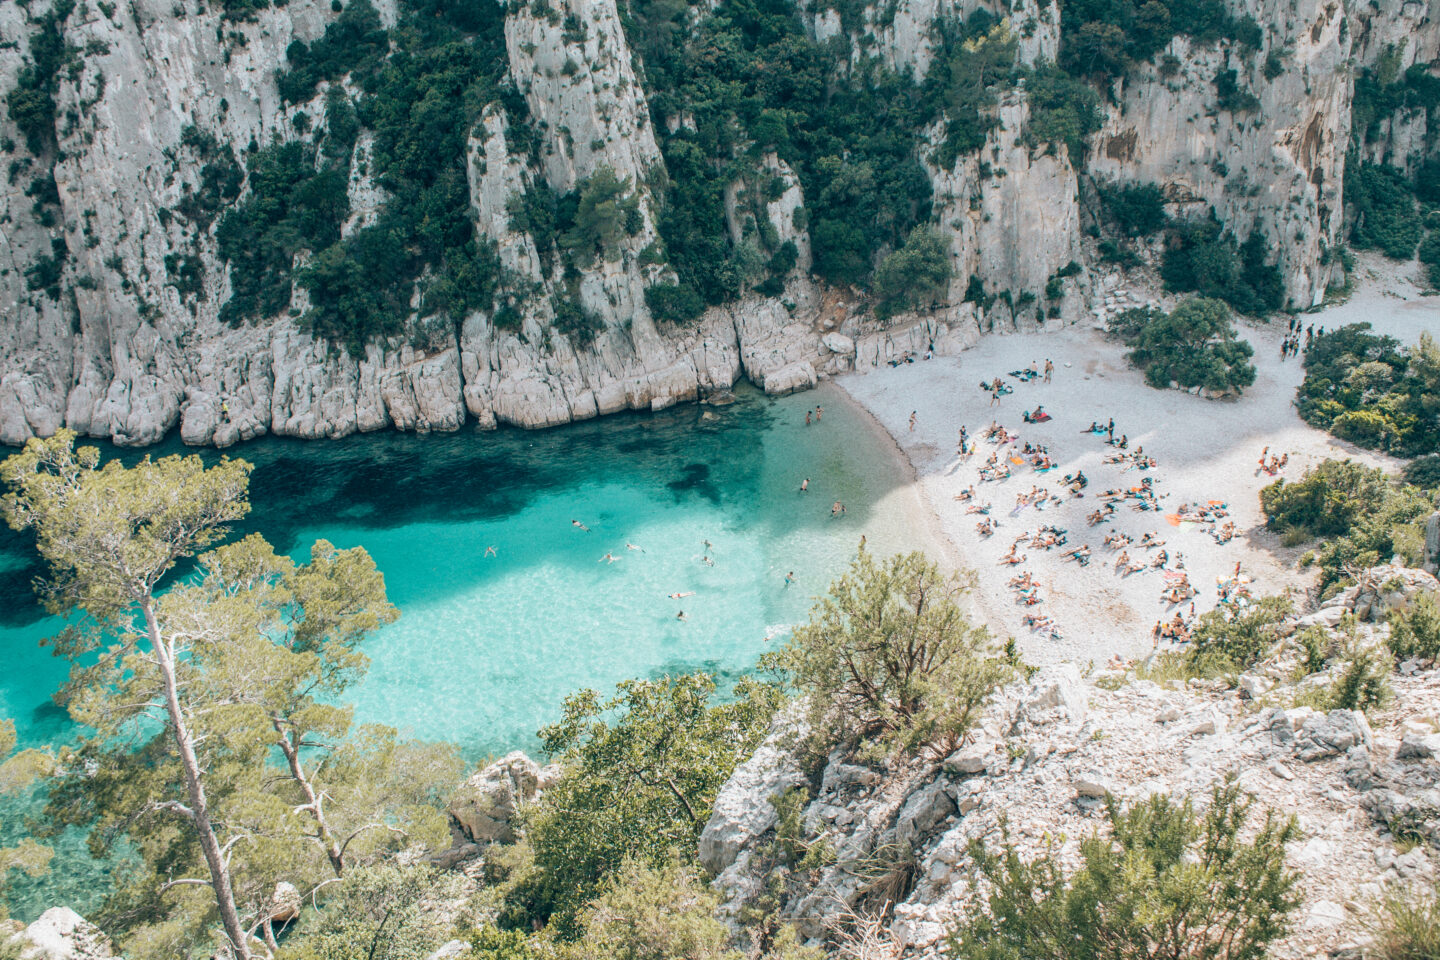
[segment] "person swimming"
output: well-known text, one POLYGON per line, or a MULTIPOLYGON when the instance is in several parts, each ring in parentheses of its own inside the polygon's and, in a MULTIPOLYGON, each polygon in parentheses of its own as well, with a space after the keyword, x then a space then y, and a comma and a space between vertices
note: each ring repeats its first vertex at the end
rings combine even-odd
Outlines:
POLYGON ((810 479, 808 477, 803 480, 801 486, 800 484, 799 492, 808 492, 809 482, 810 484, 810 479))
POLYGON ((688 622, 688 618, 686 617, 685 612, 682 610, 677 613, 676 620, 683 622, 688 622))
POLYGON ((608 552, 597 562, 608 562, 613 564, 619 559, 608 552))
POLYGON ((787 587, 795 582, 795 576, 793 571, 786 573, 784 578, 784 582, 787 587))
POLYGON ((684 592, 675 592, 668 595, 669 599, 680 599, 695 595, 696 591, 686 591, 684 592))
POLYGON ((643 548, 639 546, 632 543, 627 542, 626 545, 627 550, 638 551, 643 553, 645 552, 643 548))
POLYGON ((586 532, 590 532, 590 528, 577 519, 573 519, 572 522, 572 526, 586 532))
POLYGON ((491 545, 492 546, 488 546, 484 552, 484 557, 494 557, 497 555, 495 546, 491 545))

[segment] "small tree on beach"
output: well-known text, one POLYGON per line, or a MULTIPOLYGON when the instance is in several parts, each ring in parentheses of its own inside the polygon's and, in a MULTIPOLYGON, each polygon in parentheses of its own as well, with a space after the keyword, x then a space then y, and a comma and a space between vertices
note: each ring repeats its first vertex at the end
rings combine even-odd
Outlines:
POLYGON ((1126 356, 1132 367, 1142 370, 1149 386, 1163 389, 1174 383, 1185 389, 1202 387, 1208 390, 1241 392, 1255 381, 1256 371, 1250 360, 1254 351, 1249 343, 1238 338, 1229 306, 1218 299, 1192 298, 1181 303, 1170 313, 1154 308, 1141 308, 1124 312, 1111 321, 1110 329, 1132 349, 1126 356))
POLYGON ((781 649, 761 660, 763 665, 782 669, 810 704, 812 728, 825 744, 847 741, 876 756, 895 750, 913 752, 925 747, 947 752, 966 735, 986 697, 1010 675, 1008 665, 995 655, 989 632, 970 623, 959 605, 970 586, 917 552, 896 556, 880 563, 864 550, 814 609, 809 622, 799 627, 781 649))

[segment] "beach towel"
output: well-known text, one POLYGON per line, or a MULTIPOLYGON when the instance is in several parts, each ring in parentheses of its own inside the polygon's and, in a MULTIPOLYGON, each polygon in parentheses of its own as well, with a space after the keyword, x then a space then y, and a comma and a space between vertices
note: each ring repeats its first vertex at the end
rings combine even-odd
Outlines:
POLYGON ((1177 514, 1166 514, 1165 519, 1171 526, 1178 527, 1181 525, 1181 517, 1177 514))

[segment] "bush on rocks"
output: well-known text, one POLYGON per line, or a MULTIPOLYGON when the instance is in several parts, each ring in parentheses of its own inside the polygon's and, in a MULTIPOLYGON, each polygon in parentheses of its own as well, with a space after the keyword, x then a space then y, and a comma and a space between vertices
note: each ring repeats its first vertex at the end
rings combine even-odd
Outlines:
POLYGON ((1398 887, 1390 889, 1374 908, 1369 924, 1372 941, 1368 954, 1376 960, 1430 960, 1440 956, 1440 884, 1436 884, 1432 890, 1398 887))
POLYGON ((1440 604, 1432 593, 1420 592, 1410 602, 1410 606, 1405 611, 1392 611, 1388 617, 1392 632, 1387 643, 1397 660, 1416 658, 1432 662, 1440 661, 1440 604))
POLYGON ((1093 835, 1081 843, 1082 866, 1068 877, 1057 850, 1024 862, 1007 835, 998 855, 976 839, 970 852, 990 888, 988 897, 973 906, 949 941, 949 954, 957 960, 1093 960, 1112 957, 1205 958, 1212 960, 1258 960, 1266 955, 1266 946, 1285 934, 1300 900, 1295 891, 1300 876, 1285 866, 1285 845, 1300 836, 1296 821, 1267 810, 1258 831, 1245 830, 1253 806, 1233 780, 1214 788, 1208 808, 1197 812, 1188 799, 1181 804, 1157 795, 1123 810, 1112 796, 1106 802, 1111 835, 1093 835))
POLYGON ((1193 641, 1187 654, 1192 673, 1211 676, 1225 673, 1237 673, 1257 663, 1278 638, 1277 627, 1292 611, 1292 605, 1288 598, 1279 595, 1260 598, 1253 606, 1238 612, 1219 607, 1202 615, 1192 636, 1193 641))
POLYGON ((914 552, 878 562, 863 549, 854 562, 781 649, 762 658, 762 667, 781 669, 811 706, 811 725, 823 753, 831 744, 846 743, 873 757, 932 748, 940 757, 951 752, 974 722, 985 699, 1011 673, 1008 664, 997 655, 988 631, 969 622, 958 603, 970 587, 953 575, 946 575, 920 552, 914 552))

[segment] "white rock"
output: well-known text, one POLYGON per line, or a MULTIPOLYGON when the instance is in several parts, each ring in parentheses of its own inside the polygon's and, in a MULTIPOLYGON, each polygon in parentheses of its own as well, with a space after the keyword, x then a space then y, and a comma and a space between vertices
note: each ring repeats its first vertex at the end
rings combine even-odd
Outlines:
POLYGON ((47 910, 36 920, 26 927, 22 937, 29 944, 21 949, 20 960, 94 960, 113 956, 110 943, 100 930, 77 913, 65 907, 54 907, 47 910))
POLYGON ((468 942, 460 940, 451 940, 442 945, 438 949, 428 956, 426 960, 455 960, 472 952, 472 948, 468 942))
POLYGON ((699 860, 712 874, 719 874, 732 864, 742 849, 772 828, 778 820, 776 810, 769 801, 792 787, 807 783, 794 754, 798 741, 809 731, 804 719, 805 704, 798 701, 786 707, 773 721, 765 739, 753 755, 738 766, 720 790, 699 841, 699 860))
POLYGON ((470 839, 480 842, 512 843, 516 835, 511 822, 520 804, 533 799, 538 789, 540 767, 522 751, 514 751, 473 775, 458 788, 447 805, 447 810, 470 839))

